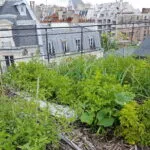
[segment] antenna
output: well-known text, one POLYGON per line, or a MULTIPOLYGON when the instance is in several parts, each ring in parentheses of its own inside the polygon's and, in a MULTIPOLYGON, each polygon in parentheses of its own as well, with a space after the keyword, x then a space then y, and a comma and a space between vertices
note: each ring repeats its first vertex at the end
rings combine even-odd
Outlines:
POLYGON ((46 16, 48 16, 48 7, 47 0, 46 1, 46 16))

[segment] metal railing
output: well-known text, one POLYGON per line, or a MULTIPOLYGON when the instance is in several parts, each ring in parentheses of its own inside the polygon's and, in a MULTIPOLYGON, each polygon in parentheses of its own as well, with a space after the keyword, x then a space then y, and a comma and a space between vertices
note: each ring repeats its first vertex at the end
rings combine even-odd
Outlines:
MULTIPOLYGON (((117 39, 119 44, 123 46, 128 45, 132 45, 133 43, 137 44, 139 42, 143 41, 144 38, 150 34, 150 22, 145 21, 147 22, 130 23, 126 24, 94 24, 90 25, 82 24, 74 26, 62 27, 46 27, 36 28, 38 27, 32 28, 24 28, 0 29, 0 33, 3 32, 0 35, 0 42, 8 39, 11 38, 14 40, 15 38, 22 39, 27 39, 32 37, 33 40, 33 38, 38 39, 38 37, 41 37, 41 39, 45 39, 44 48, 44 54, 40 54, 37 56, 27 56, 14 58, 14 61, 26 60, 31 59, 36 57, 40 57, 40 59, 46 59, 49 63, 51 59, 67 56, 81 55, 83 54, 95 52, 104 49, 100 46, 101 47, 94 47, 94 49, 90 49, 84 48, 85 42, 84 38, 87 33, 94 33, 99 34, 101 40, 102 33, 103 34, 109 34, 108 36, 111 36, 111 38, 117 39), (51 55, 49 51, 49 45, 50 36, 52 37, 58 35, 56 36, 67 35, 73 35, 77 33, 81 40, 81 47, 80 51, 74 50, 70 51, 69 53, 61 52, 56 52, 55 55, 51 55), (126 34, 123 40, 123 37, 119 37, 119 33, 126 34), (40 33, 36 32, 35 33, 29 32, 34 30, 37 31, 37 30, 41 32, 40 33), (9 31, 13 34, 9 35, 7 35, 9 34, 3 35, 9 31), (13 32, 15 31, 22 31, 21 33, 13 32), (25 32, 28 31, 27 33, 25 32)), ((2 51, 13 51, 21 49, 22 48, 16 47, 2 47, 1 45, 0 49, 0 53, 2 51)), ((4 66, 3 65, 6 61, 5 59, 1 59, 1 66, 4 66)), ((33 45, 29 45, 27 46, 31 46, 33 45)))

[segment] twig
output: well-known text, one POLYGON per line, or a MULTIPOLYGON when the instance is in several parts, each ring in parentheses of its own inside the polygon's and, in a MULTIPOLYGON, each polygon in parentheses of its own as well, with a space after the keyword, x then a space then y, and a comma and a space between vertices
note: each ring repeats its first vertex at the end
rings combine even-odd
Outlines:
POLYGON ((131 147, 130 150, 134 150, 134 147, 131 147))
POLYGON ((61 134, 59 135, 61 139, 62 140, 75 150, 83 150, 81 149, 74 143, 66 137, 61 134))
POLYGON ((36 100, 38 100, 39 90, 39 76, 37 79, 37 85, 36 96, 36 100))
POLYGON ((135 145, 135 150, 138 150, 137 145, 135 145))
POLYGON ((82 138, 85 143, 89 146, 91 150, 96 150, 95 146, 91 143, 92 142, 87 141, 86 137, 84 137, 82 138))
POLYGON ((1 90, 3 96, 4 94, 4 90, 3 85, 2 74, 1 73, 0 78, 1 90))

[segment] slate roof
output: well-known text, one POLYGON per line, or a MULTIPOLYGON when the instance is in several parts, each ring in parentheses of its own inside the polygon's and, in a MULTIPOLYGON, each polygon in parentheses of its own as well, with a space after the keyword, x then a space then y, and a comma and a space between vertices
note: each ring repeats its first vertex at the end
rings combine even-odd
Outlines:
POLYGON ((114 50, 106 52, 104 55, 106 57, 110 55, 120 56, 123 57, 132 56, 135 51, 135 48, 130 47, 128 48, 122 48, 118 50, 114 50))
MULTIPOLYGON (((8 1, 6 0, 6 1, 3 6, 0 7, 0 15, 10 14, 13 15, 17 15, 17 20, 32 20, 32 17, 30 15, 28 9, 27 11, 27 15, 25 16, 21 16, 18 11, 15 5, 16 3, 16 1, 8 1)), ((21 3, 21 0, 20 1, 21 3)))
POLYGON ((141 44, 140 48, 139 49, 135 49, 131 47, 132 48, 127 48, 123 49, 123 48, 119 50, 111 52, 109 52, 105 53, 105 56, 111 55, 111 54, 119 56, 134 56, 145 57, 150 56, 150 36, 148 37, 144 40, 143 41, 141 44))
POLYGON ((36 26, 25 25, 27 26, 22 26, 14 27, 18 30, 13 30, 13 37, 16 47, 25 46, 38 45, 38 41, 37 37, 36 26))
POLYGON ((7 19, 13 23, 13 37, 16 47, 27 46, 39 45, 38 44, 38 40, 37 36, 36 25, 23 25, 19 26, 15 23, 18 21, 25 20, 33 20, 27 8, 26 11, 27 16, 21 16, 16 7, 16 4, 22 4, 22 0, 6 0, 3 6, 0 6, 0 15, 3 16, 3 20, 4 19, 4 15, 6 20, 7 19), (9 15, 15 15, 16 15, 16 18, 13 18, 9 17, 9 15), (29 36, 29 35, 33 35, 34 36, 29 36), (8 15, 8 16, 5 16, 6 15, 8 15))
MULTIPOLYGON (((81 40, 81 29, 82 28, 78 27, 80 25, 73 25, 72 28, 56 28, 48 29, 47 34, 48 32, 48 42, 53 42, 54 46, 54 47, 56 54, 63 54, 62 43, 62 41, 67 41, 68 49, 69 47, 69 52, 75 53, 76 51, 77 53, 76 44, 75 42, 77 38, 81 40), (77 28, 75 27, 77 26, 77 28)), ((89 42, 89 38, 94 38, 95 42, 95 46, 96 50, 100 50, 101 49, 100 38, 99 33, 95 31, 92 31, 86 28, 84 28, 83 31, 83 50, 86 51, 90 51, 89 42)), ((47 33, 43 30, 43 40, 44 46, 47 46, 46 45, 46 39, 45 34, 47 33)), ((45 47, 44 48, 45 52, 44 52, 46 55, 46 47, 45 47)))
POLYGON ((69 0, 72 2, 73 6, 73 8, 77 8, 79 4, 83 4, 82 0, 69 0))
POLYGON ((134 56, 135 55, 143 57, 150 56, 150 36, 146 38, 142 43, 139 49, 134 52, 134 56))

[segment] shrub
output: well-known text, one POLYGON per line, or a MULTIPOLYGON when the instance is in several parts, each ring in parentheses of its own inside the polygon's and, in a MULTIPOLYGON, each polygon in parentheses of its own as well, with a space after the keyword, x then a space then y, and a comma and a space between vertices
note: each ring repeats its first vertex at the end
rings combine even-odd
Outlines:
POLYGON ((111 38, 112 36, 112 34, 110 33, 107 34, 105 33, 101 35, 102 40, 101 41, 102 49, 103 47, 105 51, 108 51, 113 49, 116 50, 120 47, 119 46, 117 40, 113 38, 111 38))
POLYGON ((49 144, 54 145, 58 145, 58 134, 60 131, 57 124, 56 120, 52 117, 50 115, 49 111, 45 109, 40 110, 38 104, 34 103, 33 101, 31 102, 15 98, 16 99, 9 99, 4 97, 0 97, 0 119, 1 117, 0 124, 0 149, 7 150, 9 149, 14 150, 18 149, 23 150, 41 150, 46 149, 46 145, 49 144))
POLYGON ((150 100, 146 101, 145 102, 145 103, 141 105, 137 104, 136 102, 132 102, 126 105, 125 106, 121 111, 120 114, 120 124, 119 131, 117 131, 120 135, 124 137, 127 142, 131 144, 138 144, 146 146, 150 146, 150 110, 150 100))
POLYGON ((149 79, 150 73, 150 63, 149 59, 145 60, 141 60, 135 59, 132 57, 124 57, 126 58, 111 56, 104 58, 97 59, 93 56, 88 56, 84 57, 70 58, 64 61, 59 65, 57 66, 53 66, 56 68, 52 68, 61 75, 69 77, 69 79, 74 80, 75 84, 79 81, 90 78, 96 73, 96 70, 99 70, 102 74, 106 74, 115 76, 118 81, 119 81, 121 85, 129 85, 132 87, 132 91, 135 93, 136 97, 135 99, 140 100, 147 99, 150 95, 150 77, 149 79))
POLYGON ((150 73, 150 64, 149 59, 145 60, 138 60, 131 57, 126 57, 124 58, 120 57, 110 56, 104 59, 99 59, 97 63, 98 66, 101 71, 107 74, 111 74, 116 76, 117 80, 123 85, 129 84, 132 87, 133 91, 136 95, 136 99, 145 99, 148 97, 150 97, 150 77, 149 79, 150 73))
POLYGON ((31 61, 27 63, 25 63, 23 62, 18 64, 18 66, 13 67, 9 68, 9 71, 5 74, 4 75, 4 81, 8 84, 17 89, 29 92, 34 97, 36 96, 37 92, 37 83, 39 78, 39 90, 38 97, 44 100, 45 99, 49 101, 54 101, 58 103, 64 103, 68 104, 68 101, 72 99, 73 99, 73 97, 70 91, 72 86, 72 80, 67 77, 60 75, 55 71, 51 69, 49 69, 44 65, 37 61, 31 61))
POLYGON ((97 68, 96 61, 96 60, 95 56, 85 56, 83 57, 69 58, 65 60, 61 60, 63 61, 57 66, 58 67, 54 66, 56 71, 57 72, 62 75, 65 76, 69 77, 69 78, 73 79, 74 82, 77 82, 87 78, 91 78, 89 77, 94 73, 96 68, 97 68))
POLYGON ((99 131, 102 131, 103 129, 114 128, 117 126, 121 125, 119 129, 121 131, 121 135, 130 143, 140 143, 144 145, 148 145, 147 138, 149 141, 149 134, 144 131, 149 129, 149 124, 147 120, 147 113, 149 109, 145 106, 150 104, 146 102, 141 106, 135 102, 131 102, 135 99, 143 102, 150 96, 150 64, 149 59, 145 60, 137 60, 131 57, 124 58, 111 56, 103 59, 97 59, 91 55, 86 57, 70 58, 67 59, 59 65, 50 66, 50 68, 36 61, 32 61, 28 63, 22 63, 15 67, 11 67, 7 73, 4 76, 6 83, 20 89, 27 91, 35 96, 37 92, 37 82, 39 78, 39 98, 45 99, 57 103, 64 104, 68 105, 76 110, 79 116, 80 121, 94 128, 99 131), (138 133, 139 137, 136 137, 138 133))
POLYGON ((99 72, 97 72, 91 79, 87 79, 82 81, 77 84, 77 92, 79 92, 75 94, 79 97, 77 98, 81 111, 81 121, 86 123, 89 125, 100 127, 110 127, 114 124, 117 124, 118 120, 118 113, 123 106, 134 98, 134 94, 129 90, 131 90, 129 86, 121 86, 114 76, 110 75, 104 75, 99 72))

